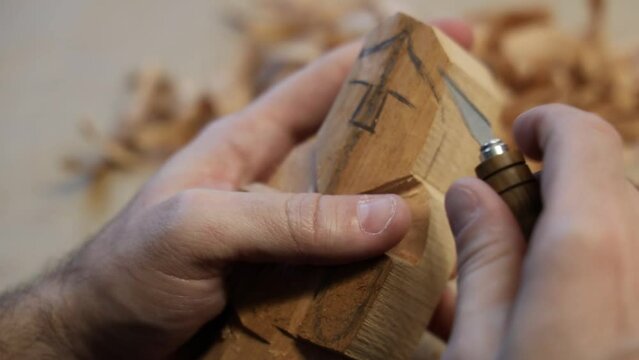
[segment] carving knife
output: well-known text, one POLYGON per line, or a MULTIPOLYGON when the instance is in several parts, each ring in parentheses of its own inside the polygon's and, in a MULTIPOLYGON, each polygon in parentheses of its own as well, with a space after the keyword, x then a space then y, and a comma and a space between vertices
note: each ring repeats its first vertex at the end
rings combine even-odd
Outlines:
POLYGON ((494 137, 489 121, 469 99, 454 81, 444 72, 440 68, 440 72, 456 106, 470 132, 479 145, 480 163, 475 169, 475 174, 498 193, 508 206, 518 222, 526 239, 530 236, 542 207, 539 185, 538 181, 527 165, 523 156, 518 150, 510 149, 501 139, 494 137))

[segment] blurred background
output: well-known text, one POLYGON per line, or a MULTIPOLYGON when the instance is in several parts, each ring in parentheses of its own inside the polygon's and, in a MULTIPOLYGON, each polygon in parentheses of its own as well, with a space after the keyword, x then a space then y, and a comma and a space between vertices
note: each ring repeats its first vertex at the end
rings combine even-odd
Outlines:
MULTIPOLYGON (((56 264, 63 255, 87 239, 121 208, 166 156, 179 147, 210 118, 222 115, 239 107, 294 68, 317 56, 329 47, 365 32, 381 16, 401 10, 421 20, 443 17, 458 17, 521 6, 522 0, 472 0, 406 0, 390 2, 354 1, 353 7, 345 10, 341 8, 346 1, 247 1, 243 2, 204 0, 179 1, 163 0, 101 1, 97 0, 0 0, 0 290, 13 286, 56 264), (272 11, 273 6, 282 9, 277 3, 295 3, 301 8, 326 7, 323 18, 304 26, 287 22, 301 10, 272 11), (166 140, 166 134, 177 127, 181 138, 166 140), (149 130, 148 122, 163 124, 149 130), (292 36, 296 32, 305 33, 300 37, 292 36)), ((615 0, 608 3, 605 28, 611 47, 630 53, 639 44, 638 1, 615 0)), ((592 20, 587 1, 541 1, 527 3, 549 8, 562 32, 581 34, 592 20)))

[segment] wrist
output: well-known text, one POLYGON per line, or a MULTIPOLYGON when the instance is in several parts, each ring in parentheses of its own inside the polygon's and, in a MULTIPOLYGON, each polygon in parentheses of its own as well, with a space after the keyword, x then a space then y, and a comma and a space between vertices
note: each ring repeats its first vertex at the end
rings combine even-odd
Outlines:
POLYGON ((0 355, 12 358, 43 358, 47 357, 60 358, 80 358, 85 352, 81 341, 77 341, 73 325, 74 315, 65 305, 61 283, 54 276, 48 276, 28 286, 6 294, 0 298, 0 355))
POLYGON ((113 253, 115 246, 112 240, 118 238, 114 233, 123 233, 122 229, 111 224, 90 241, 53 275, 50 294, 56 309, 58 322, 66 331, 59 336, 65 339, 73 353, 82 358, 110 359, 117 358, 147 358, 149 354, 158 355, 149 358, 159 358, 165 355, 162 351, 165 347, 159 346, 149 348, 140 345, 162 343, 163 334, 145 314, 152 299, 143 302, 137 301, 138 292, 137 283, 130 281, 136 278, 135 272, 130 269, 127 261, 113 261, 116 257, 113 253))

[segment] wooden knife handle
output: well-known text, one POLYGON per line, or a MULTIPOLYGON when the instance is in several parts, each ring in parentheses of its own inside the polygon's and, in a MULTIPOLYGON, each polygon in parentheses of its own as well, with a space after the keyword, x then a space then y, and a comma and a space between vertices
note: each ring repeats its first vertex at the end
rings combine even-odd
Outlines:
POLYGON ((527 165, 524 158, 520 152, 513 150, 508 150, 502 154, 496 155, 484 161, 475 168, 476 175, 492 187, 502 198, 506 203, 512 212, 521 227, 524 237, 528 239, 533 229, 542 208, 541 196, 538 181, 527 165))

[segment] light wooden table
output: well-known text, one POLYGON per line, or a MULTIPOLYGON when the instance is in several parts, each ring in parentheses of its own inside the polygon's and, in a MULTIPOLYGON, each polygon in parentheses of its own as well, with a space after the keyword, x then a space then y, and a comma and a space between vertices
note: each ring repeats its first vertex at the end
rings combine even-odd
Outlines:
MULTIPOLYGON (((0 290, 32 277, 45 266, 52 266, 58 259, 93 233, 124 204, 149 174, 145 171, 120 177, 113 182, 108 203, 101 212, 88 211, 83 187, 61 170, 60 161, 65 154, 79 148, 81 142, 76 130, 78 119, 89 114, 104 129, 108 129, 122 95, 126 73, 144 64, 160 64, 195 89, 211 85, 215 71, 231 61, 234 47, 233 35, 218 19, 219 10, 231 1, 193 0, 187 3, 168 0, 138 0, 123 2, 91 0, 2 0, 0 7, 0 290)), ((407 0, 396 2, 395 8, 405 10, 421 19, 452 16, 488 3, 492 5, 521 4, 518 0, 464 1, 434 1, 407 0)), ((639 3, 631 0, 615 0, 611 10, 611 31, 621 43, 630 43, 639 29, 633 16, 639 9, 639 3)), ((570 27, 578 26, 585 18, 585 8, 581 1, 553 1, 560 18, 570 27)))

